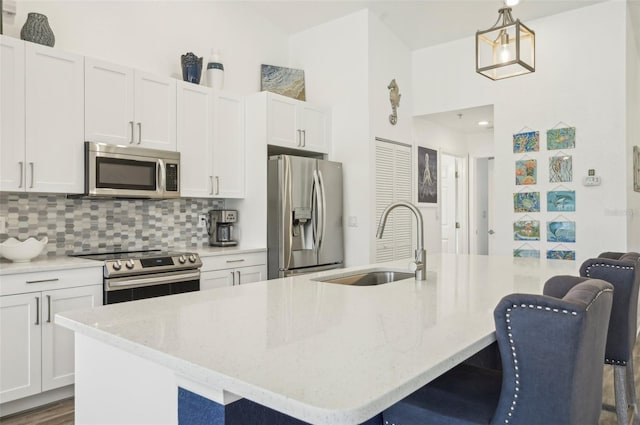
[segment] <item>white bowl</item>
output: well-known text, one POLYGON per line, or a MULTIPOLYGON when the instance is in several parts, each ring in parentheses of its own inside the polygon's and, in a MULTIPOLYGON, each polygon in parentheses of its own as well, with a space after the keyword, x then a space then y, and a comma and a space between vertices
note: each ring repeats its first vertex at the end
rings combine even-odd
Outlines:
POLYGON ((24 241, 20 241, 14 238, 10 238, 0 244, 0 255, 14 262, 27 262, 36 257, 41 253, 48 242, 48 238, 45 236, 39 241, 32 237, 31 237, 24 241))

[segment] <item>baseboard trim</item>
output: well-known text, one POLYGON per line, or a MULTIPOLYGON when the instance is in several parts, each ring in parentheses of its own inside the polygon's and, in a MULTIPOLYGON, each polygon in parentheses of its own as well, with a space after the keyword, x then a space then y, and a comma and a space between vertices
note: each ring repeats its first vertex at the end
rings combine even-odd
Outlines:
POLYGON ((74 396, 74 385, 70 385, 65 387, 64 387, 16 400, 0 404, 0 417, 3 417, 19 413, 74 396))

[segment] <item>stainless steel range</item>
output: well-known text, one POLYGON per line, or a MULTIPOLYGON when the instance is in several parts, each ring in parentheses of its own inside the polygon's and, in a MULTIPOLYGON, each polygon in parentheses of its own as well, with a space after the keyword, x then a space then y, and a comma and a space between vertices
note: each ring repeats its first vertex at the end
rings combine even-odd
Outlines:
POLYGON ((73 254, 74 257, 96 260, 104 262, 103 283, 104 304, 109 304, 194 291, 198 291, 200 287, 200 268, 202 264, 199 254, 191 252, 164 252, 160 250, 146 250, 142 251, 125 251, 73 254))

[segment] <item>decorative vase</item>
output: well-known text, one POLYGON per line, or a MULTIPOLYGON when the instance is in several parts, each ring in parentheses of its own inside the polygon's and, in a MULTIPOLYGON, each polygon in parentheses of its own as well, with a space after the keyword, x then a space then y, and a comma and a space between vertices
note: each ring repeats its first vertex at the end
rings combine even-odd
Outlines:
POLYGON ((48 46, 53 47, 55 43, 55 37, 51 28, 48 22, 47 16, 39 13, 32 13, 28 13, 28 17, 21 30, 21 39, 32 42, 48 46))
POLYGON ((181 55, 181 60, 183 80, 189 82, 196 84, 200 83, 203 61, 202 57, 198 58, 193 52, 189 52, 184 55, 181 55))

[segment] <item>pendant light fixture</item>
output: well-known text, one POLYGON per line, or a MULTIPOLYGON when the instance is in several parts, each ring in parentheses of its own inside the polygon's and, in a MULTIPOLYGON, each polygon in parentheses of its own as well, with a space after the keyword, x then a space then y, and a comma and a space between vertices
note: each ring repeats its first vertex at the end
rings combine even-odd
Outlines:
POLYGON ((533 72, 535 72, 535 33, 525 25, 521 23, 519 19, 514 20, 511 14, 512 9, 507 4, 498 10, 499 16, 494 25, 489 29, 476 32, 476 71, 481 74, 493 80, 497 80, 533 72))

